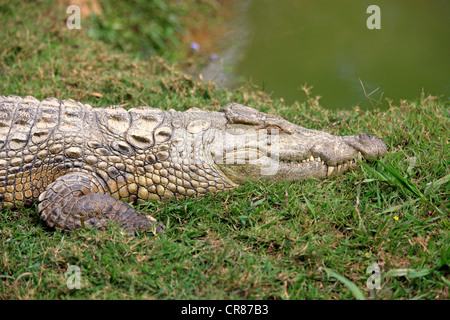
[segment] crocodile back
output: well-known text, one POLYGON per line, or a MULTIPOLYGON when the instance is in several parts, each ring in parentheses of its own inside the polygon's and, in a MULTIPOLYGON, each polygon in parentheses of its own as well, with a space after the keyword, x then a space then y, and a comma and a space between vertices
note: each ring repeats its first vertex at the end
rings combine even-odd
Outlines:
POLYGON ((60 100, 51 98, 40 101, 32 97, 11 96, 0 96, 0 207, 22 204, 28 205, 38 200, 40 195, 58 178, 68 173, 79 172, 87 173, 102 182, 102 190, 117 199, 132 202, 156 201, 176 197, 192 197, 203 194, 232 188, 236 185, 224 175, 213 162, 207 147, 215 138, 217 131, 224 130, 226 121, 224 113, 204 112, 193 110, 184 113, 173 110, 164 111, 147 106, 137 107, 128 111, 119 106, 112 105, 105 108, 96 108, 71 100, 60 100))
POLYGON ((33 97, 28 96, 23 98, 11 95, 6 97, 0 95, 0 206, 5 206, 13 205, 19 202, 28 204, 34 202, 49 183, 58 177, 66 173, 68 168, 74 165, 73 161, 67 164, 68 155, 76 156, 82 150, 84 141, 83 137, 90 113, 92 118, 91 107, 71 100, 61 101, 55 98, 51 98, 40 101, 33 97))

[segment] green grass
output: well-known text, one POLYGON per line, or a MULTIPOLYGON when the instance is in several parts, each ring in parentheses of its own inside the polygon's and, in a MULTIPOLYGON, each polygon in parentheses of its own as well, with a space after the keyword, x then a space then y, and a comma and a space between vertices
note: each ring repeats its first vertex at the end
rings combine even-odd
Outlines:
POLYGON ((162 55, 168 57, 175 56, 175 48, 181 42, 177 35, 183 30, 182 23, 178 17, 183 13, 183 6, 179 5, 174 1, 154 0, 152 1, 141 0, 137 1, 102 1, 102 14, 99 16, 96 15, 92 17, 93 21, 89 29, 89 34, 96 38, 124 51, 134 52, 138 55, 145 57, 154 54, 162 55), (128 19, 124 19, 124 14, 128 15, 128 19))
POLYGON ((193 106, 213 110, 230 101, 240 102, 283 117, 306 127, 341 135, 368 132, 383 139, 390 150, 383 160, 362 166, 342 176, 296 183, 248 183, 231 192, 195 199, 141 205, 138 210, 152 215, 167 225, 165 238, 142 234, 133 238, 116 228, 103 232, 86 230, 67 235, 48 228, 40 221, 35 207, 0 211, 0 299, 328 299, 448 299, 450 249, 448 212, 449 204, 449 101, 418 94, 418 101, 402 101, 384 112, 354 110, 330 112, 307 97, 306 102, 286 105, 249 86, 230 91, 216 89, 214 85, 197 81, 179 71, 176 66, 157 56, 143 60, 90 37, 90 21, 82 22, 82 30, 66 30, 64 20, 68 15, 51 1, 17 5, 10 1, 0 4, 0 43, 4 44, 0 53, 0 94, 32 95, 41 98, 52 96, 75 99, 101 108, 109 104, 150 105, 158 108, 184 110, 193 106), (81 269, 81 290, 68 290, 64 274, 71 264, 81 269), (366 286, 371 273, 366 270, 375 263, 381 268, 381 288, 373 291, 366 286))

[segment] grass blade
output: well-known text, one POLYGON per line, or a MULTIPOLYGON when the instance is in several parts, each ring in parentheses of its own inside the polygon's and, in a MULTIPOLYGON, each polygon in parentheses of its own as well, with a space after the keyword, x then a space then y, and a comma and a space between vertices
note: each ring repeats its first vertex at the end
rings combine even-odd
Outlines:
POLYGON ((384 276, 385 277, 398 277, 403 276, 409 279, 412 279, 420 277, 426 276, 432 273, 433 269, 413 270, 415 269, 394 269, 396 270, 391 270, 387 272, 384 276))
MULTIPOLYGON (((392 186, 397 187, 403 190, 405 189, 412 193, 415 196, 432 207, 440 214, 443 216, 447 215, 443 212, 424 195, 417 187, 417 186, 408 179, 402 176, 401 173, 390 164, 388 165, 377 159, 372 157, 373 161, 377 162, 381 166, 383 167, 386 173, 378 171, 369 166, 362 161, 358 161, 365 169, 374 175, 378 177, 381 182, 385 182, 392 186)), ((443 180, 435 183, 439 186, 446 183, 450 174, 439 180, 443 180)))
POLYGON ((447 175, 439 179, 434 181, 428 186, 426 188, 424 192, 424 193, 427 197, 432 191, 435 191, 441 187, 441 186, 450 181, 450 174, 447 175))
POLYGON ((324 269, 329 277, 333 277, 335 278, 349 288, 355 298, 359 300, 365 300, 365 297, 354 283, 348 279, 334 271, 334 270, 328 268, 324 268, 324 269))

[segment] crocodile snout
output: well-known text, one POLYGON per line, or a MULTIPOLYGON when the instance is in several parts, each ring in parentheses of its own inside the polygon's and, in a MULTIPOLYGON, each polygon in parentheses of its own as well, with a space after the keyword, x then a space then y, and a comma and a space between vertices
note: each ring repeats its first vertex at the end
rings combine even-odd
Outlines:
POLYGON ((387 151, 387 147, 385 143, 381 140, 367 133, 363 133, 355 136, 343 136, 342 138, 346 144, 352 147, 362 154, 367 161, 371 161, 373 156, 375 158, 379 158, 383 156, 387 151))

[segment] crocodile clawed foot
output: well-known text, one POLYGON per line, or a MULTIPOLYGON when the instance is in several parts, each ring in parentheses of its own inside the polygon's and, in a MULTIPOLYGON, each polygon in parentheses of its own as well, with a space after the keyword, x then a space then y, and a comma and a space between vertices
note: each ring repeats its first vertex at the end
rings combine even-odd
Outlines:
POLYGON ((165 227, 162 223, 157 221, 156 219, 149 215, 146 217, 150 225, 145 228, 147 232, 151 232, 155 235, 159 235, 164 236, 165 234, 165 230, 164 232, 165 227))

